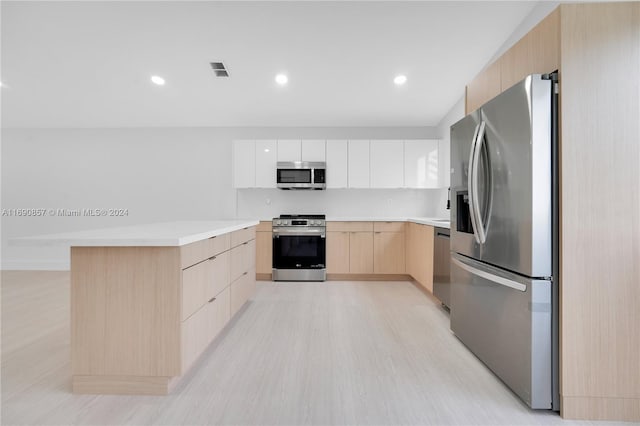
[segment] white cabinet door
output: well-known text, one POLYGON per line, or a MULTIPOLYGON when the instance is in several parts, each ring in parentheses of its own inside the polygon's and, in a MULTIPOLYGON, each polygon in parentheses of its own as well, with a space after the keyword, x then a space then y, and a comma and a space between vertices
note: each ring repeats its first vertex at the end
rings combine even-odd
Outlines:
POLYGON ((301 140, 277 140, 277 161, 301 161, 301 140))
POLYGON ((438 154, 439 182, 438 186, 442 188, 446 188, 450 186, 450 140, 439 140, 438 145, 438 154))
POLYGON ((348 184, 348 140, 326 140, 326 178, 327 188, 347 188, 348 184))
POLYGON ((235 140, 233 143, 233 184, 234 188, 250 188, 255 186, 255 164, 255 142, 252 140, 235 140))
POLYGON ((301 161, 320 162, 324 162, 326 157, 325 150, 325 140, 301 140, 301 161))
POLYGON ((404 145, 402 140, 372 140, 370 144, 370 184, 371 188, 400 188, 404 187, 404 145))
POLYGON ((276 175, 277 153, 277 144, 275 140, 255 140, 255 187, 262 188, 276 188, 276 175))
POLYGON ((438 140, 404 140, 405 185, 408 188, 437 188, 439 185, 439 158, 438 140))
POLYGON ((370 188, 370 179, 369 175, 370 169, 369 156, 369 140, 348 140, 348 188, 370 188))

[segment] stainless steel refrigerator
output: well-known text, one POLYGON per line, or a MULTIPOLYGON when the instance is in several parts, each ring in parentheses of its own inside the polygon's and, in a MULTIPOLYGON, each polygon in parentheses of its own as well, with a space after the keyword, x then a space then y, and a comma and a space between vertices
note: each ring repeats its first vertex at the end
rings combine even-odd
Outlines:
POLYGON ((452 196, 451 219, 451 328, 457 337, 530 407, 538 409, 559 409, 557 354, 558 348, 558 300, 557 151, 557 79, 555 74, 532 75, 510 88, 451 126, 451 184, 452 196))

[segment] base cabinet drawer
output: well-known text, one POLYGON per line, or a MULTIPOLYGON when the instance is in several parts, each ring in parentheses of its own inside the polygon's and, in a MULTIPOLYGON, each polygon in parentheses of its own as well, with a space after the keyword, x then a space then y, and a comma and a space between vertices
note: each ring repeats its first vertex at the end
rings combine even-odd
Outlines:
POLYGON ((182 295, 181 318, 182 321, 186 320, 207 302, 208 284, 212 279, 213 275, 214 266, 212 261, 207 260, 190 267, 182 271, 182 295))
POLYGON ((211 324, 209 312, 209 304, 206 304, 181 324, 181 357, 182 373, 185 373, 207 346, 210 341, 209 337, 211 334, 211 324))
POLYGON ((230 319, 230 287, 227 287, 216 296, 216 297, 209 301, 194 314, 181 324, 182 373, 185 373, 192 364, 196 361, 199 356, 209 345, 230 319))
POLYGON ((230 234, 225 234, 188 244, 180 248, 181 266, 183 269, 210 258, 230 249, 230 234))
POLYGON ((225 252, 190 267, 182 271, 182 311, 181 318, 183 321, 188 318, 209 300, 220 292, 229 285, 230 279, 230 273, 229 252, 225 252))
POLYGON ((255 239, 246 242, 234 248, 230 252, 230 267, 231 271, 229 280, 234 281, 250 269, 255 268, 255 255, 256 249, 255 239))
POLYGON ((255 239, 256 227, 248 227, 250 228, 245 228, 231 233, 231 247, 235 247, 248 241, 255 239))
POLYGON ((227 251, 217 256, 209 261, 212 265, 211 272, 211 277, 208 282, 206 299, 208 300, 217 295, 229 285, 230 279, 230 253, 227 251))
POLYGON ((243 274, 240 278, 233 282, 230 287, 231 291, 231 316, 235 315, 235 314, 253 294, 256 287, 255 270, 251 268, 247 273, 243 274))
POLYGON ((210 320, 212 325, 211 329, 210 342, 214 339, 229 321, 231 317, 230 302, 230 286, 228 286, 216 296, 214 301, 209 304, 209 312, 210 320))

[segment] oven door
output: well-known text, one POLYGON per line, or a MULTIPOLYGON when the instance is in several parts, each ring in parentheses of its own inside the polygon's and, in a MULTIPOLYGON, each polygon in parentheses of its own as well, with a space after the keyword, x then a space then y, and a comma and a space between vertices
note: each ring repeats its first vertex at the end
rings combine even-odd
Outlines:
POLYGON ((280 230, 274 229, 273 234, 273 269, 325 269, 325 255, 326 241, 324 231, 310 229, 300 230, 280 230))

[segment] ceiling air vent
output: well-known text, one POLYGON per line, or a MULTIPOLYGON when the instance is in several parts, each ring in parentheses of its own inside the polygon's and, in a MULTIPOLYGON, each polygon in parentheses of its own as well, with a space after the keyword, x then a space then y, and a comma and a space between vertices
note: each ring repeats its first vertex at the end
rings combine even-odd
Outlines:
POLYGON ((222 62, 211 62, 210 64, 217 78, 218 77, 229 77, 229 74, 224 65, 222 62))

